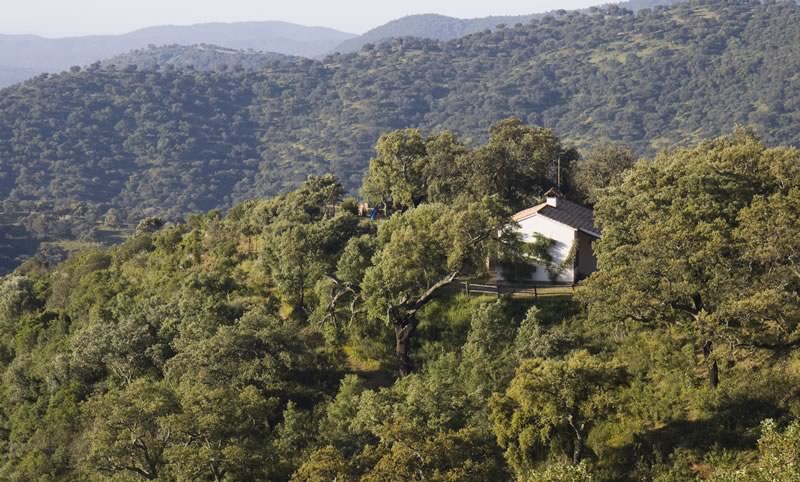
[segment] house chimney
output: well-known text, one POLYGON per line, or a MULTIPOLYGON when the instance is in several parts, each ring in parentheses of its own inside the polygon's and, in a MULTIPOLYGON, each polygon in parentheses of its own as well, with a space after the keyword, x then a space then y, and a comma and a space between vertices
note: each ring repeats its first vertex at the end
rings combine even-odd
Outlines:
POLYGON ((552 188, 545 194, 546 204, 552 207, 557 208, 559 203, 559 198, 561 197, 561 193, 555 188, 552 188))

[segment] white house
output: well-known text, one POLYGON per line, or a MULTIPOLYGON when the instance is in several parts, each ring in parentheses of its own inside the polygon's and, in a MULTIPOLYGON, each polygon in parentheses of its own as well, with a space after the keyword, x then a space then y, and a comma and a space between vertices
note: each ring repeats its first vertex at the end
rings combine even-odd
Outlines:
POLYGON ((557 190, 551 189, 545 196, 545 202, 520 212, 513 216, 525 241, 538 244, 540 248, 548 252, 550 259, 545 263, 541 261, 528 263, 536 267, 533 273, 519 280, 519 275, 510 275, 509 270, 497 269, 497 278, 510 280, 546 284, 574 284, 587 277, 597 269, 597 260, 593 252, 593 243, 601 237, 600 231, 594 226, 593 213, 591 209, 563 198, 557 190))

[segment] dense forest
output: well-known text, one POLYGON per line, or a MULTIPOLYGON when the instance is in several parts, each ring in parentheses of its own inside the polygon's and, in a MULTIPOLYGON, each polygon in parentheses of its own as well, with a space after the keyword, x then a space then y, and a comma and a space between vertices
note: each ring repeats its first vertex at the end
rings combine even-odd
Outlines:
POLYGON ((285 55, 276 53, 236 50, 209 44, 187 45, 174 44, 161 46, 150 45, 146 48, 134 50, 111 58, 100 63, 105 67, 125 70, 134 67, 147 70, 172 69, 206 71, 213 71, 231 69, 260 70, 273 63, 272 61, 286 59, 285 55))
MULTIPOLYGON (((428 14, 410 15, 384 24, 354 38, 345 40, 330 52, 348 53, 356 52, 368 44, 374 44, 394 38, 411 37, 446 41, 494 29, 500 26, 514 25, 520 23, 527 23, 548 15, 554 16, 567 14, 566 9, 554 12, 512 16, 494 16, 479 18, 463 19, 434 14, 428 14)), ((636 11, 657 6, 677 4, 685 0, 629 0, 622 2, 602 2, 603 4, 612 3, 618 7, 636 11)))
MULTIPOLYGON (((0 88, 30 79, 39 74, 59 72, 73 65, 88 65, 98 60, 145 48, 149 45, 163 46, 175 44, 186 46, 201 44, 218 45, 228 49, 250 50, 319 59, 332 52, 355 52, 368 43, 375 43, 394 37, 415 37, 448 40, 495 27, 499 24, 511 24, 528 21, 542 14, 506 17, 493 17, 473 19, 460 19, 434 15, 421 15, 405 17, 375 28, 361 36, 322 27, 311 27, 276 21, 220 23, 154 26, 119 35, 96 35, 80 37, 48 38, 32 35, 0 35, 0 88)), ((682 0, 631 0, 618 5, 635 10, 661 4, 677 3, 682 0)))
POLYGON ((472 147, 451 132, 426 135, 415 129, 387 132, 378 142, 362 190, 386 209, 378 220, 357 216, 357 204, 334 175, 312 176, 291 193, 239 203, 223 215, 217 210, 170 225, 151 217, 140 223, 134 235, 114 248, 87 249, 53 268, 31 259, 0 283, 0 480, 122 481, 283 481, 645 481, 786 482, 800 479, 798 441, 800 430, 800 364, 796 349, 800 324, 800 283, 795 258, 800 246, 800 150, 767 147, 747 129, 691 146, 662 151, 653 159, 633 162, 628 150, 606 145, 579 160, 552 132, 511 119, 493 125, 486 143, 472 147), (572 159, 570 197, 592 197, 603 236, 597 247, 601 269, 570 294, 533 300, 509 296, 469 297, 458 289, 458 280, 483 276, 489 254, 520 261, 527 247, 515 233, 509 216, 553 186, 553 157, 572 159))
MULTIPOLYGON (((148 215, 176 221, 188 213, 229 207, 239 201, 292 190, 309 175, 331 172, 354 194, 381 131, 415 126, 429 132, 447 128, 461 135, 469 146, 486 139, 489 125, 512 114, 528 123, 550 127, 569 144, 583 149, 607 141, 624 142, 639 154, 728 132, 737 124, 751 125, 766 143, 795 145, 799 139, 800 7, 791 2, 726 1, 706 0, 632 12, 615 7, 597 8, 484 32, 448 42, 405 38, 367 47, 356 53, 330 56, 323 60, 277 61, 258 71, 231 69, 209 72, 175 69, 107 68, 96 66, 38 78, 0 93, 0 196, 3 200, 1 223, 16 224, 36 239, 103 240, 106 232, 129 228, 148 215)), ((20 253, 5 247, 6 267, 20 253)))

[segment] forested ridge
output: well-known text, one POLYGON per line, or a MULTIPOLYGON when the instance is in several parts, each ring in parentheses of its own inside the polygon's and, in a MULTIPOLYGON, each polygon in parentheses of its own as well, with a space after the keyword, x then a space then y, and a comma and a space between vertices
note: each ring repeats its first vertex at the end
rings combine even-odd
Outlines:
MULTIPOLYGON (((469 19, 455 18, 442 15, 430 14, 411 15, 394 20, 371 30, 354 38, 345 40, 330 52, 349 53, 357 51, 366 45, 378 43, 393 38, 413 37, 446 41, 493 29, 501 25, 505 26, 528 22, 549 15, 556 15, 567 14, 566 9, 555 12, 513 16, 493 16, 469 19)), ((671 5, 679 3, 684 0, 631 0, 622 2, 613 2, 615 6, 634 11, 664 5, 671 5)))
POLYGON ((134 50, 103 61, 102 65, 119 69, 126 69, 134 66, 138 69, 152 70, 176 68, 203 71, 209 71, 233 69, 244 69, 249 70, 262 69, 272 61, 286 59, 287 55, 276 53, 249 51, 232 49, 210 44, 182 45, 175 44, 159 46, 151 45, 146 48, 134 50))
MULTIPOLYGON (((185 70, 90 67, 36 79, 2 91, 0 101, 0 189, 6 223, 22 222, 29 234, 42 240, 66 238, 103 239, 102 232, 133 227, 140 218, 151 215, 180 220, 186 213, 229 207, 238 201, 293 189, 309 175, 333 171, 351 193, 357 188, 376 139, 382 131, 406 127, 454 130, 470 144, 485 139, 489 125, 513 114, 528 123, 550 127, 569 144, 583 148, 610 140, 624 142, 642 153, 731 131, 737 123, 751 125, 767 144, 798 143, 800 9, 793 2, 711 1, 631 12, 614 7, 567 14, 467 36, 448 42, 404 38, 368 47, 356 53, 330 56, 322 61, 300 60, 276 62, 259 71, 236 69, 208 72, 185 70)), ((19 253, 6 249, 6 260, 19 253)))
POLYGON ((31 259, 0 283, 0 479, 84 481, 505 481, 569 482, 638 481, 788 482, 800 479, 798 462, 800 283, 796 262, 800 224, 800 151, 786 147, 768 148, 748 129, 634 162, 629 150, 606 145, 579 159, 550 131, 509 118, 492 126, 487 142, 471 147, 453 133, 426 135, 414 128, 389 132, 379 139, 362 188, 366 196, 383 209, 377 220, 357 215, 357 203, 334 175, 312 176, 291 193, 239 203, 223 215, 217 209, 172 225, 150 217, 139 224, 135 234, 116 247, 84 250, 56 267, 31 259), (470 297, 460 292, 458 280, 484 277, 488 255, 525 264, 536 254, 516 235, 509 216, 555 185, 553 158, 563 158, 570 174, 564 187, 571 197, 592 199, 604 237, 597 245, 600 269, 571 294, 530 300, 507 295, 470 297))
MULTIPOLYGON (((499 24, 525 22, 542 14, 506 17, 492 17, 472 19, 460 19, 434 15, 421 15, 402 18, 378 27, 361 36, 322 27, 309 27, 278 21, 219 23, 210 23, 180 26, 176 25, 155 26, 119 35, 106 35, 82 37, 46 38, 34 35, 0 35, 0 87, 16 84, 45 72, 54 73, 68 68, 73 65, 86 65, 99 60, 149 46, 212 44, 231 49, 250 50, 319 59, 332 52, 354 52, 367 43, 376 43, 392 37, 415 37, 448 40, 495 27, 499 24)), ((676 3, 681 0, 631 0, 618 5, 635 10, 656 5, 676 3)))
POLYGON ((57 72, 68 68, 73 65, 87 65, 100 60, 152 45, 160 46, 174 44, 187 46, 202 43, 220 45, 227 48, 313 57, 326 53, 343 41, 356 35, 321 27, 309 27, 278 21, 253 22, 209 23, 190 25, 171 25, 155 26, 117 35, 97 35, 56 38, 47 38, 35 35, 0 35, 0 88, 23 81, 45 72, 57 72))

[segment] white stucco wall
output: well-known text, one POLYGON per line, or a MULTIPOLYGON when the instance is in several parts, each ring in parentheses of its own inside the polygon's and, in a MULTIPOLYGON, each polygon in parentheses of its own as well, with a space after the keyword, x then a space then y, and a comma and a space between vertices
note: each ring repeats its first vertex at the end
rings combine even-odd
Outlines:
MULTIPOLYGON (((556 242, 550 251, 553 258, 554 263, 559 264, 567 257, 575 239, 575 229, 540 215, 535 215, 519 223, 520 226, 519 231, 522 233, 525 240, 534 241, 536 233, 555 240, 556 242)), ((537 265, 537 268, 530 281, 546 284, 551 282, 545 267, 537 265)), ((571 264, 558 278, 557 282, 573 282, 574 278, 574 269, 571 264)))

